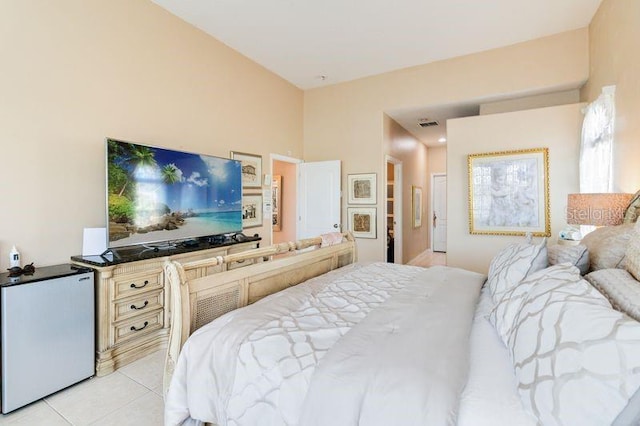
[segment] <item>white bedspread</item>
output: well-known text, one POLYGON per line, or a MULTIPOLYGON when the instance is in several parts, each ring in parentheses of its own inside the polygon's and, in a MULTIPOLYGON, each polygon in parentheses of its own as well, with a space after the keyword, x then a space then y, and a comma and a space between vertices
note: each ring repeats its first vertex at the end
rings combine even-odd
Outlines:
POLYGON ((508 350, 487 318, 492 306, 490 291, 485 287, 481 293, 470 336, 470 356, 469 377, 461 398, 458 419, 458 426, 535 426, 537 422, 534 416, 526 412, 521 402, 513 367, 508 350))
MULTIPOLYGON (((408 401, 414 401, 422 419, 431 419, 436 410, 417 406, 426 398, 445 411, 437 417, 454 421, 458 393, 464 384, 469 330, 477 296, 484 277, 478 274, 445 267, 426 269, 383 263, 352 265, 271 296, 249 307, 232 312, 197 331, 184 346, 165 403, 165 424, 176 425, 190 418, 226 425, 337 424, 333 415, 330 421, 320 421, 327 405, 335 409, 336 398, 357 400, 366 394, 367 403, 352 406, 358 413, 382 420, 402 413, 381 411, 380 398, 395 398, 404 407, 408 401), (340 395, 330 392, 343 377, 352 385, 350 395, 340 395), (365 372, 373 368, 375 381, 363 380, 365 372), (453 382, 452 390, 435 390, 437 385, 453 382), (419 334, 413 338, 405 338, 405 329, 419 334), (460 307, 452 307, 445 304, 457 300, 461 301, 460 307), (469 313, 460 315, 462 306, 471 306, 469 313), (432 376, 432 385, 424 384, 428 373, 432 376), (424 360, 438 353, 441 359, 424 360), (362 352, 374 355, 365 361, 362 352), (431 285, 425 282, 428 278, 435 279, 431 285), (466 335, 463 340, 452 338, 466 335), (310 383, 311 389, 305 402, 310 383)), ((346 407, 340 414, 352 419, 356 412, 346 407)))

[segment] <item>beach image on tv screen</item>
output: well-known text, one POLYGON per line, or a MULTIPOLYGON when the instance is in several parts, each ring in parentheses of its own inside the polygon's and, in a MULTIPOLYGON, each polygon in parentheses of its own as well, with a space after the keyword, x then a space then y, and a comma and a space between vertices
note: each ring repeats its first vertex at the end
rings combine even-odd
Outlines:
POLYGON ((130 245, 171 241, 242 231, 242 180, 241 162, 233 160, 165 149, 107 139, 108 221, 109 247, 120 247, 130 245))

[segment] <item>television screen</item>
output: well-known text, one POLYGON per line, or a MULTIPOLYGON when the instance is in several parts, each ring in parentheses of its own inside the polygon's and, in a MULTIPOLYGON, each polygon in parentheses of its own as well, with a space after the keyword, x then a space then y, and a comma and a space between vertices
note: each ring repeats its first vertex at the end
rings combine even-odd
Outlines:
POLYGON ((154 147, 111 139, 107 139, 107 186, 108 246, 112 248, 132 245, 174 241, 242 231, 242 173, 240 161, 205 155, 196 154, 154 147))

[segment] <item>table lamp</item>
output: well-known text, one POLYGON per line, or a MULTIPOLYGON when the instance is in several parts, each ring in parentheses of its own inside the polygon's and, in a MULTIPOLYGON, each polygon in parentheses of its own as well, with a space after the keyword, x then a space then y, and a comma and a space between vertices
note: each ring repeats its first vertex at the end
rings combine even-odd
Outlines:
MULTIPOLYGON (((587 225, 596 227, 607 226, 615 226, 623 223, 624 214, 633 194, 621 193, 579 193, 577 194, 569 194, 567 204, 567 223, 570 225, 587 225)), ((580 231, 575 227, 569 232, 564 232, 567 240, 580 240, 582 237, 580 231)))

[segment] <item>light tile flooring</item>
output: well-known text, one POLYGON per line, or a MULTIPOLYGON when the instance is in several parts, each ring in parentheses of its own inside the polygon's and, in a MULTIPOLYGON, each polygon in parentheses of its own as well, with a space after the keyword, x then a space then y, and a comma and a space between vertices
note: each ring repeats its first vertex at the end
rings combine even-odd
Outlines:
POLYGON ((161 426, 163 422, 162 376, 165 352, 161 350, 126 366, 107 376, 91 378, 6 415, 0 415, 0 425, 59 426, 75 425, 118 426, 132 425, 139 426, 161 426))
POLYGON ((446 266, 446 253, 437 252, 433 252, 429 249, 422 253, 417 256, 408 263, 409 265, 418 266, 428 267, 437 265, 441 265, 446 266))

